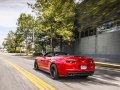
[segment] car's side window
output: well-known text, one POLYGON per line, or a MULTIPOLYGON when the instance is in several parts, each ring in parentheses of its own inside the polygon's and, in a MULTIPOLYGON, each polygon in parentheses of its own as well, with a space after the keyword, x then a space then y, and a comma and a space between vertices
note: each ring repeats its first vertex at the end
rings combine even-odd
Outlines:
POLYGON ((52 53, 48 53, 44 56, 48 57, 52 57, 54 55, 52 53))

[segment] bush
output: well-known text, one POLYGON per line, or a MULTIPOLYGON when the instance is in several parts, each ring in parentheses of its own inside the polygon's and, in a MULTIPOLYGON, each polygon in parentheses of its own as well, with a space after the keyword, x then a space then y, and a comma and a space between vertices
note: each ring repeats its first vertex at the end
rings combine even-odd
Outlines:
POLYGON ((43 54, 41 53, 33 53, 33 56, 41 56, 43 54))
POLYGON ((10 53, 15 53, 15 50, 12 48, 10 48, 6 50, 10 53))
POLYGON ((8 53, 24 53, 24 51, 22 51, 20 52, 20 49, 16 49, 16 52, 14 48, 10 48, 6 50, 8 51, 8 53))

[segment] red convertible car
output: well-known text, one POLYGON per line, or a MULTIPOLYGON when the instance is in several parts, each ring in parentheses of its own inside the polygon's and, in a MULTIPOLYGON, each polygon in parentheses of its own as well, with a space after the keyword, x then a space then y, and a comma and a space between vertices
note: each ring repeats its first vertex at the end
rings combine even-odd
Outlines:
POLYGON ((93 74, 95 69, 95 64, 93 59, 91 58, 89 58, 81 56, 76 56, 68 55, 67 53, 61 52, 51 52, 47 53, 44 55, 40 57, 35 58, 34 67, 34 69, 38 70, 37 69, 43 70, 50 73, 51 77, 51 78, 56 79, 57 79, 61 76, 82 76, 87 77, 93 74))

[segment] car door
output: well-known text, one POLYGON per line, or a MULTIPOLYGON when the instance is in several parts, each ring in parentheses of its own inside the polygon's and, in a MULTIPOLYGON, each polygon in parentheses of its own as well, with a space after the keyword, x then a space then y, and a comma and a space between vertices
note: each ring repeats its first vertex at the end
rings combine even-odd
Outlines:
POLYGON ((47 54, 46 55, 46 59, 45 57, 44 66, 46 67, 43 67, 47 70, 49 70, 49 66, 51 58, 53 57, 53 53, 49 53, 47 54))
POLYGON ((39 58, 38 61, 38 65, 40 68, 44 68, 45 56, 43 56, 39 58))

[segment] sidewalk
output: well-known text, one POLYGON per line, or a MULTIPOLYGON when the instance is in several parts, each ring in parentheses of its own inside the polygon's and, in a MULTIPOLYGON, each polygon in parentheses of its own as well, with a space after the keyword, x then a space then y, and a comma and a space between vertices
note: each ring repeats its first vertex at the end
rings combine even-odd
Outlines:
POLYGON ((97 62, 99 61, 95 61, 96 66, 107 67, 111 68, 115 68, 120 69, 120 64, 118 64, 107 62, 99 62, 101 61, 97 62))
MULTIPOLYGON (((111 68, 115 68, 120 69, 120 63, 116 64, 118 63, 107 62, 101 61, 96 61, 95 59, 95 62, 96 66, 105 67, 111 68)), ((14 54, 16 53, 10 55, 17 56, 30 60, 33 60, 37 57, 33 57, 32 55, 25 56, 24 54, 14 54)))

